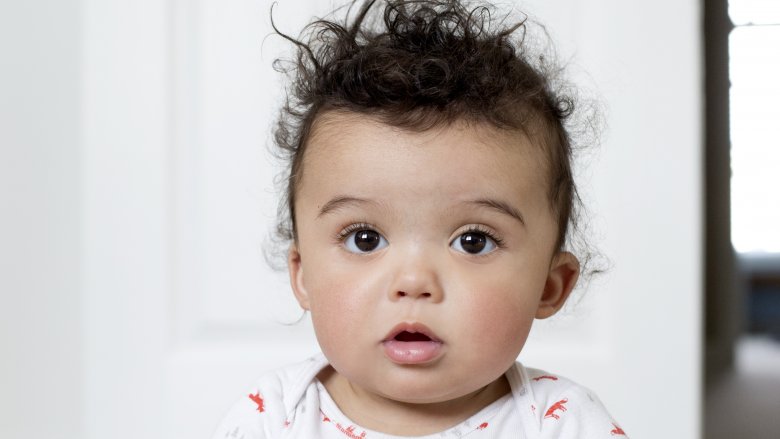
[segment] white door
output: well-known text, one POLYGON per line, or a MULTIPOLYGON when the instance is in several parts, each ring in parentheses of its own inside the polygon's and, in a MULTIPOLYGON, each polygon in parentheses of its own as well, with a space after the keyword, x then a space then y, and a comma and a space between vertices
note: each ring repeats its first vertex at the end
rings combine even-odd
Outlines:
MULTIPOLYGON (((145 0, 133 2, 86 0, 84 4, 84 284, 84 356, 87 438, 206 438, 229 405, 265 370, 303 358, 318 350, 308 320, 289 325, 300 317, 284 275, 268 269, 263 257, 263 242, 272 229, 276 210, 275 168, 267 152, 270 130, 282 97, 282 81, 270 65, 286 46, 269 28, 270 0, 145 0)), ((610 272, 591 285, 577 305, 535 329, 521 357, 526 364, 559 372, 597 390, 611 412, 633 437, 698 437, 700 408, 700 171, 698 5, 668 1, 643 5, 612 0, 528 2, 559 44, 561 58, 573 57, 574 79, 586 82, 608 109, 609 132, 583 172, 584 192, 601 250, 614 262, 610 272), (665 32, 657 33, 658 22, 664 22, 665 32), (663 47, 663 63, 655 58, 663 47), (674 18, 662 13, 674 8, 674 18), (674 75, 666 65, 675 62, 674 75)), ((295 36, 309 18, 328 12, 331 1, 286 0, 274 6, 277 26, 295 36)))

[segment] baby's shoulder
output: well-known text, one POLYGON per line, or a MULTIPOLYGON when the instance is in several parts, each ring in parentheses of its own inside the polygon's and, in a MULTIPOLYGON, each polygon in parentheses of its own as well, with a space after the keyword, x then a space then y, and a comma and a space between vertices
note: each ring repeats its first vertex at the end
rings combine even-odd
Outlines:
POLYGON ((518 363, 518 375, 522 376, 521 382, 529 388, 528 395, 532 400, 532 410, 542 432, 542 437, 564 437, 593 438, 621 436, 625 436, 625 432, 620 428, 618 423, 614 420, 597 395, 590 389, 562 375, 535 368, 527 368, 518 363))
POLYGON ((317 373, 327 364, 322 356, 315 356, 302 362, 276 369, 264 374, 249 387, 228 412, 221 422, 212 439, 240 438, 249 439, 274 438, 280 437, 280 431, 288 427, 290 416, 295 409, 296 405, 313 381, 317 373))
POLYGON ((585 394, 594 394, 591 390, 564 376, 559 374, 535 368, 525 367, 518 363, 523 379, 531 389, 536 399, 543 398, 555 398, 559 395, 566 393, 585 394))

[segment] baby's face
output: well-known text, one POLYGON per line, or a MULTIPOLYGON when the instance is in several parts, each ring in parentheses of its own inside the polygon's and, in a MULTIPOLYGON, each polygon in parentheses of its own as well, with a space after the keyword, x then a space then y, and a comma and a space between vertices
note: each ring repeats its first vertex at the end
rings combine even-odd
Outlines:
POLYGON ((362 390, 398 401, 421 403, 448 401, 471 393, 498 379, 513 363, 523 347, 534 318, 551 316, 562 304, 577 279, 578 264, 573 255, 554 251, 557 229, 547 197, 546 173, 540 150, 519 134, 462 123, 417 134, 388 126, 364 116, 330 113, 317 122, 303 162, 303 175, 296 199, 297 242, 290 253, 291 284, 302 307, 310 310, 319 343, 336 372, 362 390))

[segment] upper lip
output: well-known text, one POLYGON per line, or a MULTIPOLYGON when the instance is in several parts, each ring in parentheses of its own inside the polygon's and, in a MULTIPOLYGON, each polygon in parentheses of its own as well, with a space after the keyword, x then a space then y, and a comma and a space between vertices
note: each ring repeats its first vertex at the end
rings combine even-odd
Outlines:
POLYGON ((418 322, 402 322, 393 327, 391 331, 386 336, 383 341, 393 340, 397 336, 403 332, 420 333, 430 338, 432 341, 441 343, 442 342, 430 328, 423 324, 418 322))

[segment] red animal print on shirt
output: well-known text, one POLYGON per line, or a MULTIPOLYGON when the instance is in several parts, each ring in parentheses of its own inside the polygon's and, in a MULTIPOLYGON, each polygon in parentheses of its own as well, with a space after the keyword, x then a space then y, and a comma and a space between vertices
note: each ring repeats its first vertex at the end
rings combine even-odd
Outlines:
POLYGON ((615 427, 612 431, 611 429, 611 435, 621 435, 626 436, 626 434, 617 424, 613 423, 611 424, 615 427))
POLYGON ((568 402, 568 398, 565 398, 553 404, 547 411, 544 417, 549 418, 560 419, 559 415, 555 413, 557 410, 564 411, 568 411, 564 404, 568 402))
POLYGON ((545 375, 541 376, 533 378, 534 381, 539 381, 543 379, 548 379, 553 381, 557 381, 558 379, 557 377, 548 375, 545 375))
POLYGON ((362 439, 366 437, 367 433, 364 431, 358 436, 355 432, 355 426, 350 426, 346 428, 345 428, 339 423, 336 424, 336 425, 338 429, 348 437, 348 438, 353 439, 362 439))
POLYGON ((485 422, 481 424, 480 425, 478 428, 479 430, 483 430, 487 428, 489 424, 486 422, 485 422))
POLYGON ((254 394, 249 394, 248 397, 257 404, 257 411, 261 413, 265 411, 263 398, 259 395, 259 391, 254 394))

